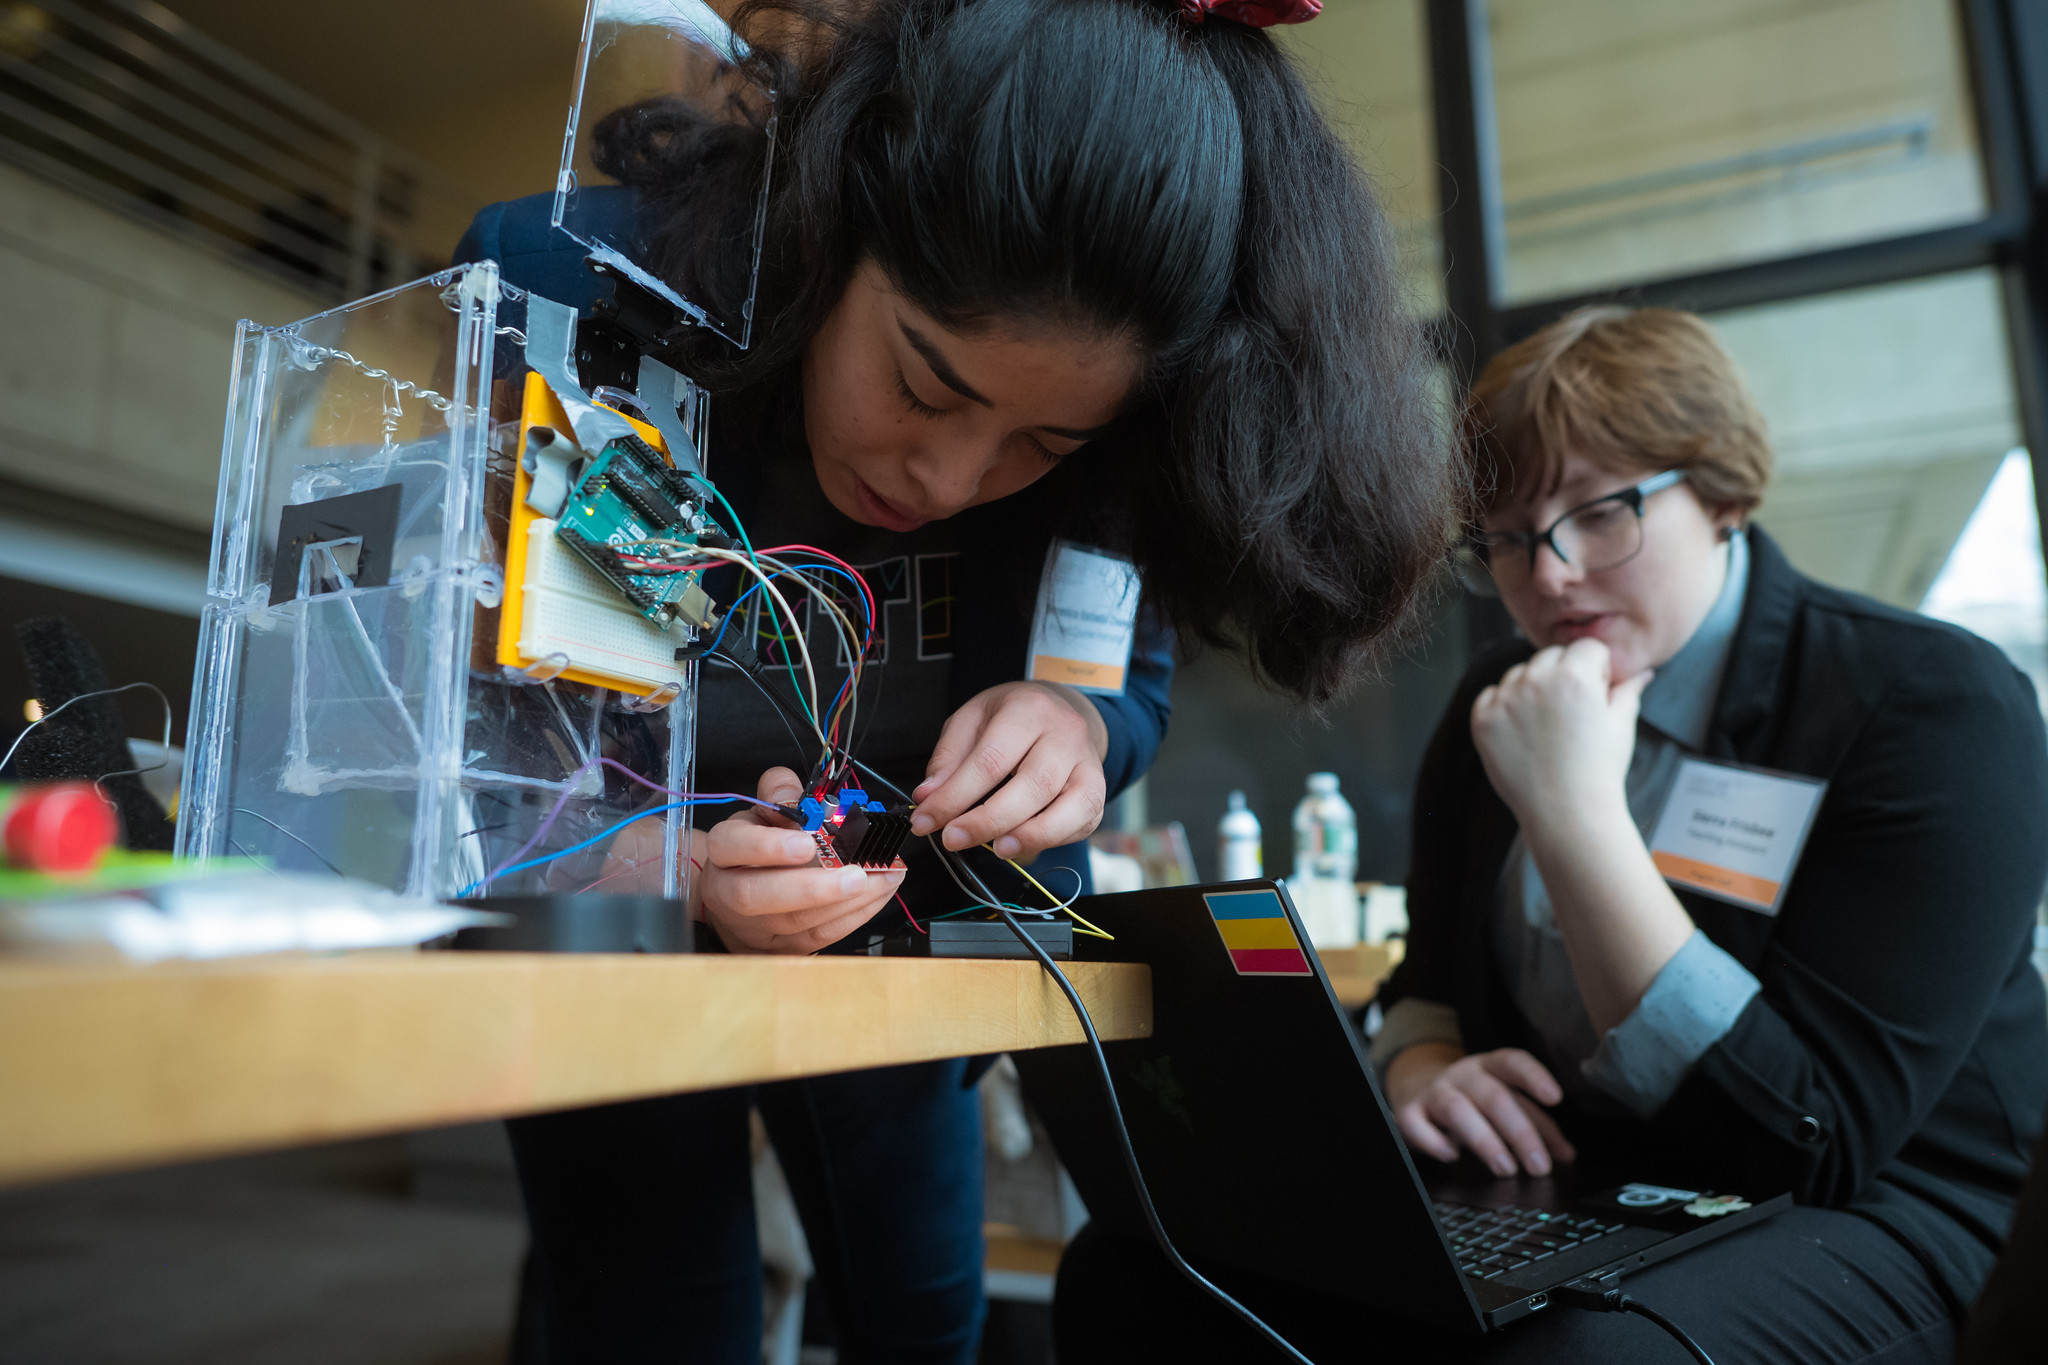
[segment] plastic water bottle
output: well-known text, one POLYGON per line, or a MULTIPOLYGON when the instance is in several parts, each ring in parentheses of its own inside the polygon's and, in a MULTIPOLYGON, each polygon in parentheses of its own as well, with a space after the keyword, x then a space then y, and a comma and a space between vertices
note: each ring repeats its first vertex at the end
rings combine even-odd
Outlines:
POLYGON ((1256 815, 1248 807, 1245 792, 1233 789, 1228 795, 1228 809, 1218 826, 1219 881, 1257 880, 1263 876, 1262 831, 1256 815))
POLYGON ((1307 794, 1294 810, 1295 862, 1289 888, 1314 944, 1319 947, 1350 947, 1359 943, 1359 904, 1356 890, 1357 828, 1355 812, 1339 792, 1339 780, 1335 773, 1321 772, 1307 776, 1307 794))

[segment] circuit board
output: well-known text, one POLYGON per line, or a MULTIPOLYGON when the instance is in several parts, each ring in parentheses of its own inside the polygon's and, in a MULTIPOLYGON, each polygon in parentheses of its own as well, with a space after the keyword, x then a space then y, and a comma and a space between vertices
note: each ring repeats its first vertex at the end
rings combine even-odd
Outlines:
POLYGON ((716 621, 715 605, 701 586, 702 569, 645 571, 621 553, 621 547, 637 547, 654 540, 672 543, 641 553, 687 562, 690 546, 729 547, 731 540, 707 512, 704 497, 648 443, 632 435, 613 440, 585 467, 562 508, 554 534, 615 586, 643 617, 665 631, 679 620, 702 630, 716 621))
POLYGON ((797 807, 803 827, 812 835, 822 865, 830 869, 852 865, 875 870, 903 865, 898 853, 909 835, 910 817, 906 811, 890 812, 880 802, 870 802, 863 791, 847 787, 828 800, 814 795, 803 799, 797 807))
POLYGON ((825 868, 834 869, 850 866, 859 866, 866 870, 877 871, 905 867, 902 857, 893 855, 887 862, 873 863, 855 863, 842 858, 832 838, 823 832, 813 831, 813 839, 818 851, 820 864, 825 868))

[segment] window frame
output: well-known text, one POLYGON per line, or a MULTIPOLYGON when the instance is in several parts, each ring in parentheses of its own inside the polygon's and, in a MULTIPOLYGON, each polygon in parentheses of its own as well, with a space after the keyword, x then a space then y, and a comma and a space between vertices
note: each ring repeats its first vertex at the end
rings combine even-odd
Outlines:
MULTIPOLYGON (((1506 305, 1501 302, 1506 246, 1486 0, 1425 0, 1439 172, 1446 310, 1439 333, 1442 350, 1462 388, 1497 351, 1583 304, 1615 302, 1713 313, 1990 266, 2001 281, 2021 423, 2034 472, 2038 517, 2048 527, 2048 229, 2048 8, 2033 0, 1951 0, 1961 19, 1972 103, 1977 120, 1989 203, 1987 214, 1972 222, 1749 263, 1506 305)), ((1506 617, 1480 608, 1469 622, 1474 644, 1499 633, 1506 617)))

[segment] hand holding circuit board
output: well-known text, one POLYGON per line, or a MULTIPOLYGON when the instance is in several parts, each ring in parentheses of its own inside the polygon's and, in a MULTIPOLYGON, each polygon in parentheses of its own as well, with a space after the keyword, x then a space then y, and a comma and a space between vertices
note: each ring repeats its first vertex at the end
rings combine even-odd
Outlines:
MULTIPOLYGON (((728 947, 736 951, 808 953, 837 941, 869 921, 900 888, 905 872, 900 858, 883 867, 828 866, 821 857, 821 844, 814 834, 758 807, 720 822, 701 841, 703 869, 693 886, 703 919, 714 927, 728 947)), ((807 796, 802 781, 788 768, 775 768, 763 775, 756 793, 764 800, 792 806, 807 796)))

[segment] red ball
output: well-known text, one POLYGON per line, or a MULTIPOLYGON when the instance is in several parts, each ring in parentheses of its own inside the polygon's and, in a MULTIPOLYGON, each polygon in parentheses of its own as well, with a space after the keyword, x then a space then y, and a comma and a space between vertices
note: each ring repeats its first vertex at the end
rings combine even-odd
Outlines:
POLYGON ((5 815, 3 840, 8 864, 16 868, 47 872, 77 872, 90 869, 116 840, 118 828, 114 809, 90 783, 64 782, 21 789, 5 815))

